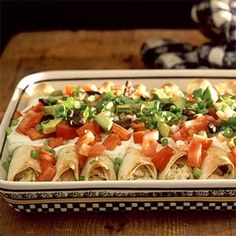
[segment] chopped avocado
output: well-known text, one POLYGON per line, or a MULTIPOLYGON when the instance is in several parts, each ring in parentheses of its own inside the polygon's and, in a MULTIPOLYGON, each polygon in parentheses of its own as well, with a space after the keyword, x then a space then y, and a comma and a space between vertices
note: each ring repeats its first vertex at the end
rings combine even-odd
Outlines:
POLYGON ((48 134, 54 132, 55 132, 56 128, 56 124, 57 126, 61 121, 63 119, 59 118, 54 119, 49 121, 50 122, 44 123, 43 122, 41 123, 42 127, 42 133, 44 134, 48 134))
POLYGON ((47 106, 43 107, 43 113, 46 115, 51 115, 57 118, 64 117, 66 115, 65 112, 64 106, 60 105, 55 105, 51 106, 47 106))
POLYGON ((95 116, 95 121, 102 127, 105 132, 109 132, 112 127, 113 123, 110 117, 108 117, 108 115, 104 112, 103 112, 99 113, 99 114, 95 116))
POLYGON ((171 129, 169 125, 168 125, 164 122, 160 120, 160 118, 156 116, 157 122, 157 127, 159 131, 161 136, 164 137, 168 137, 170 133, 171 129))
POLYGON ((177 108, 184 108, 186 105, 186 100, 187 102, 186 98, 182 97, 177 98, 174 102, 174 104, 175 104, 177 108))

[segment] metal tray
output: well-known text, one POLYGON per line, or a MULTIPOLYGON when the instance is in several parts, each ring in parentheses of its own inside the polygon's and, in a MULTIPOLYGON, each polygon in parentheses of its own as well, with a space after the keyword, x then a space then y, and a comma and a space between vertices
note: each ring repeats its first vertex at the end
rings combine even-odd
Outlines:
POLYGON ((146 181, 104 181, 89 182, 85 181, 73 182, 26 182, 28 183, 5 181, 6 173, 1 164, 6 159, 6 136, 5 131, 9 124, 16 109, 22 109, 27 106, 31 99, 30 88, 36 84, 47 82, 58 88, 62 88, 63 85, 72 83, 81 84, 85 83, 89 81, 94 83, 99 84, 106 80, 111 80, 117 83, 121 83, 128 79, 132 79, 134 83, 143 83, 149 88, 162 85, 162 84, 170 81, 176 83, 183 89, 193 79, 202 78, 207 79, 213 82, 217 82, 236 79, 236 70, 230 70, 137 70, 96 70, 92 71, 57 71, 41 72, 27 76, 20 81, 15 90, 2 122, 0 129, 0 192, 2 196, 16 211, 29 212, 61 212, 76 211, 80 212, 91 211, 125 211, 138 210, 138 211, 151 210, 236 210, 236 180, 182 180, 168 181, 164 180, 146 181))

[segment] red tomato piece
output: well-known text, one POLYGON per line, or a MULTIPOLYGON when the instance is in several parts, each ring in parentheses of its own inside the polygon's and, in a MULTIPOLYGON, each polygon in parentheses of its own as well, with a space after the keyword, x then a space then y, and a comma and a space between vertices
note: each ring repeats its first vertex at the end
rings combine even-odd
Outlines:
POLYGON ((76 150, 78 154, 84 156, 88 157, 91 147, 91 146, 85 143, 80 144, 82 145, 76 145, 76 150))
POLYGON ((89 151, 88 155, 89 157, 93 157, 102 155, 103 151, 107 150, 106 149, 106 147, 102 144, 97 143, 93 145, 89 151))
POLYGON ((102 139, 101 135, 95 135, 95 137, 94 141, 89 144, 92 145, 92 146, 97 143, 102 141, 102 139))
POLYGON ((54 155, 53 154, 43 150, 40 151, 40 155, 39 159, 40 163, 46 162, 44 163, 50 163, 51 165, 55 165, 56 163, 56 159, 54 155))
POLYGON ((173 149, 167 145, 168 146, 163 147, 160 151, 156 152, 153 156, 152 161, 154 164, 157 170, 162 171, 165 167, 174 153, 173 149))
POLYGON ((43 113, 39 112, 35 112, 30 110, 31 111, 27 112, 23 119, 16 129, 17 132, 27 135, 27 131, 31 128, 33 128, 38 124, 39 124, 41 120, 43 117, 43 113))
POLYGON ((75 85, 66 85, 65 88, 65 94, 69 96, 73 96, 72 95, 76 87, 75 85))
POLYGON ((94 135, 98 135, 101 134, 102 130, 100 126, 94 121, 93 122, 89 122, 80 127, 81 128, 76 129, 76 131, 79 137, 82 137, 85 133, 86 130, 90 130, 94 135))
POLYGON ((178 131, 176 132, 172 134, 171 133, 171 137, 175 142, 179 140, 185 141, 183 140, 185 140, 182 136, 180 132, 181 131, 178 131))
POLYGON ((52 148, 59 147, 57 146, 63 145, 64 141, 65 140, 61 137, 52 137, 48 139, 48 145, 52 148))
POLYGON ((235 167, 236 165, 236 147, 234 147, 228 155, 234 165, 235 167))
POLYGON ((26 133, 27 137, 28 135, 31 140, 36 140, 41 139, 46 137, 44 134, 38 131, 34 128, 30 128, 26 133))
POLYGON ((130 132, 128 130, 121 126, 115 123, 113 123, 112 130, 113 133, 119 135, 122 141, 123 140, 128 140, 130 137, 130 132))
POLYGON ((145 156, 153 157, 153 156, 156 152, 157 145, 157 141, 159 137, 159 132, 157 130, 153 130, 151 131, 150 131, 143 136, 142 149, 145 156))
POLYGON ((118 145, 121 145, 121 141, 119 136, 116 134, 109 134, 105 139, 103 142, 103 144, 106 148, 106 149, 110 150, 114 150, 118 145))
POLYGON ((55 175, 56 174, 56 170, 55 166, 50 165, 46 167, 45 168, 38 177, 37 180, 40 181, 51 181, 55 175))
POLYGON ((216 108, 214 107, 212 107, 208 109, 208 114, 215 118, 216 119, 218 119, 218 117, 216 113, 216 108))
POLYGON ((61 137, 65 140, 69 140, 74 138, 78 136, 77 135, 75 128, 71 127, 68 125, 64 123, 59 123, 56 127, 56 133, 57 137, 61 137))
POLYGON ((146 130, 145 124, 142 122, 138 123, 134 122, 132 122, 131 126, 134 130, 136 132, 137 131, 141 131, 146 130))
POLYGON ((16 119, 17 119, 21 116, 23 115, 18 111, 17 110, 14 114, 13 118, 16 119))
POLYGON ((207 151, 203 149, 202 152, 202 156, 201 157, 202 161, 206 158, 207 154, 207 151))
POLYGON ((37 102, 39 103, 35 106, 34 105, 33 111, 36 112, 42 112, 43 104, 41 102, 37 102))
POLYGON ((93 131, 87 130, 85 134, 81 137, 79 139, 76 144, 77 145, 79 146, 83 144, 88 144, 92 143, 95 139, 95 137, 93 133, 91 132, 93 131))
POLYGON ((197 142, 202 144, 202 148, 206 150, 212 145, 212 140, 206 137, 205 137, 198 135, 194 134, 193 137, 193 141, 196 142, 197 142))
POLYGON ((79 164, 80 170, 81 168, 82 170, 85 165, 87 161, 87 159, 88 157, 78 154, 79 160, 79 164))
POLYGON ((197 142, 193 140, 190 143, 190 145, 188 151, 188 162, 189 166, 194 167, 201 167, 202 160, 201 156, 202 158, 202 144, 199 142, 197 142))
POLYGON ((143 138, 145 134, 145 131, 138 131, 133 133, 133 137, 134 143, 142 143, 143 142, 143 138))

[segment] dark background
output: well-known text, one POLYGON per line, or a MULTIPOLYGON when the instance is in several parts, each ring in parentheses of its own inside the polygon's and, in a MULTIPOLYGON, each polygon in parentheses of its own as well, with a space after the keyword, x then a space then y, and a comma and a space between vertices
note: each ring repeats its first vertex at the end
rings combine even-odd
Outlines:
POLYGON ((1 52, 11 37, 16 34, 22 31, 28 31, 60 29, 68 29, 72 30, 85 29, 100 29, 98 30, 111 29, 154 28, 191 28, 195 27, 191 20, 190 13, 192 5, 200 0, 127 0, 109 0, 104 1, 100 0, 93 1, 89 0, 54 0, 22 0, 18 1, 14 0, 0 0, 1 13, 0 44, 1 52))

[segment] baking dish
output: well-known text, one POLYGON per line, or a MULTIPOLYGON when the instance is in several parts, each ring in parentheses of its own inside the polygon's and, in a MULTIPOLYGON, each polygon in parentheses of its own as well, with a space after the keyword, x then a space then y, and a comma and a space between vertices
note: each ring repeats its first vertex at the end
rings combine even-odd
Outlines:
MULTIPOLYGON (((56 212, 79 211, 98 211, 165 210, 236 210, 236 180, 173 180, 135 181, 109 181, 105 182, 101 181, 89 182, 85 181, 79 182, 31 182, 25 183, 19 182, 5 181, 6 173, 0 164, 0 190, 3 197, 16 211, 31 212, 56 212)), ((207 79, 214 83, 216 81, 234 80, 236 77, 236 71, 232 70, 185 70, 166 71, 153 70, 149 71, 145 70, 98 70, 94 71, 57 71, 41 72, 27 76, 20 81, 15 90, 2 122, 0 132, 1 164, 6 159, 6 136, 5 131, 9 124, 16 109, 20 110, 26 107, 30 100, 32 95, 30 93, 32 86, 39 84, 43 82, 48 82, 56 88, 61 88, 66 84, 76 84, 81 85, 89 81, 98 84, 108 80, 121 83, 129 79, 136 83, 142 82, 149 88, 162 85, 163 83, 171 81, 179 85, 183 90, 191 79, 202 78, 207 79)))

